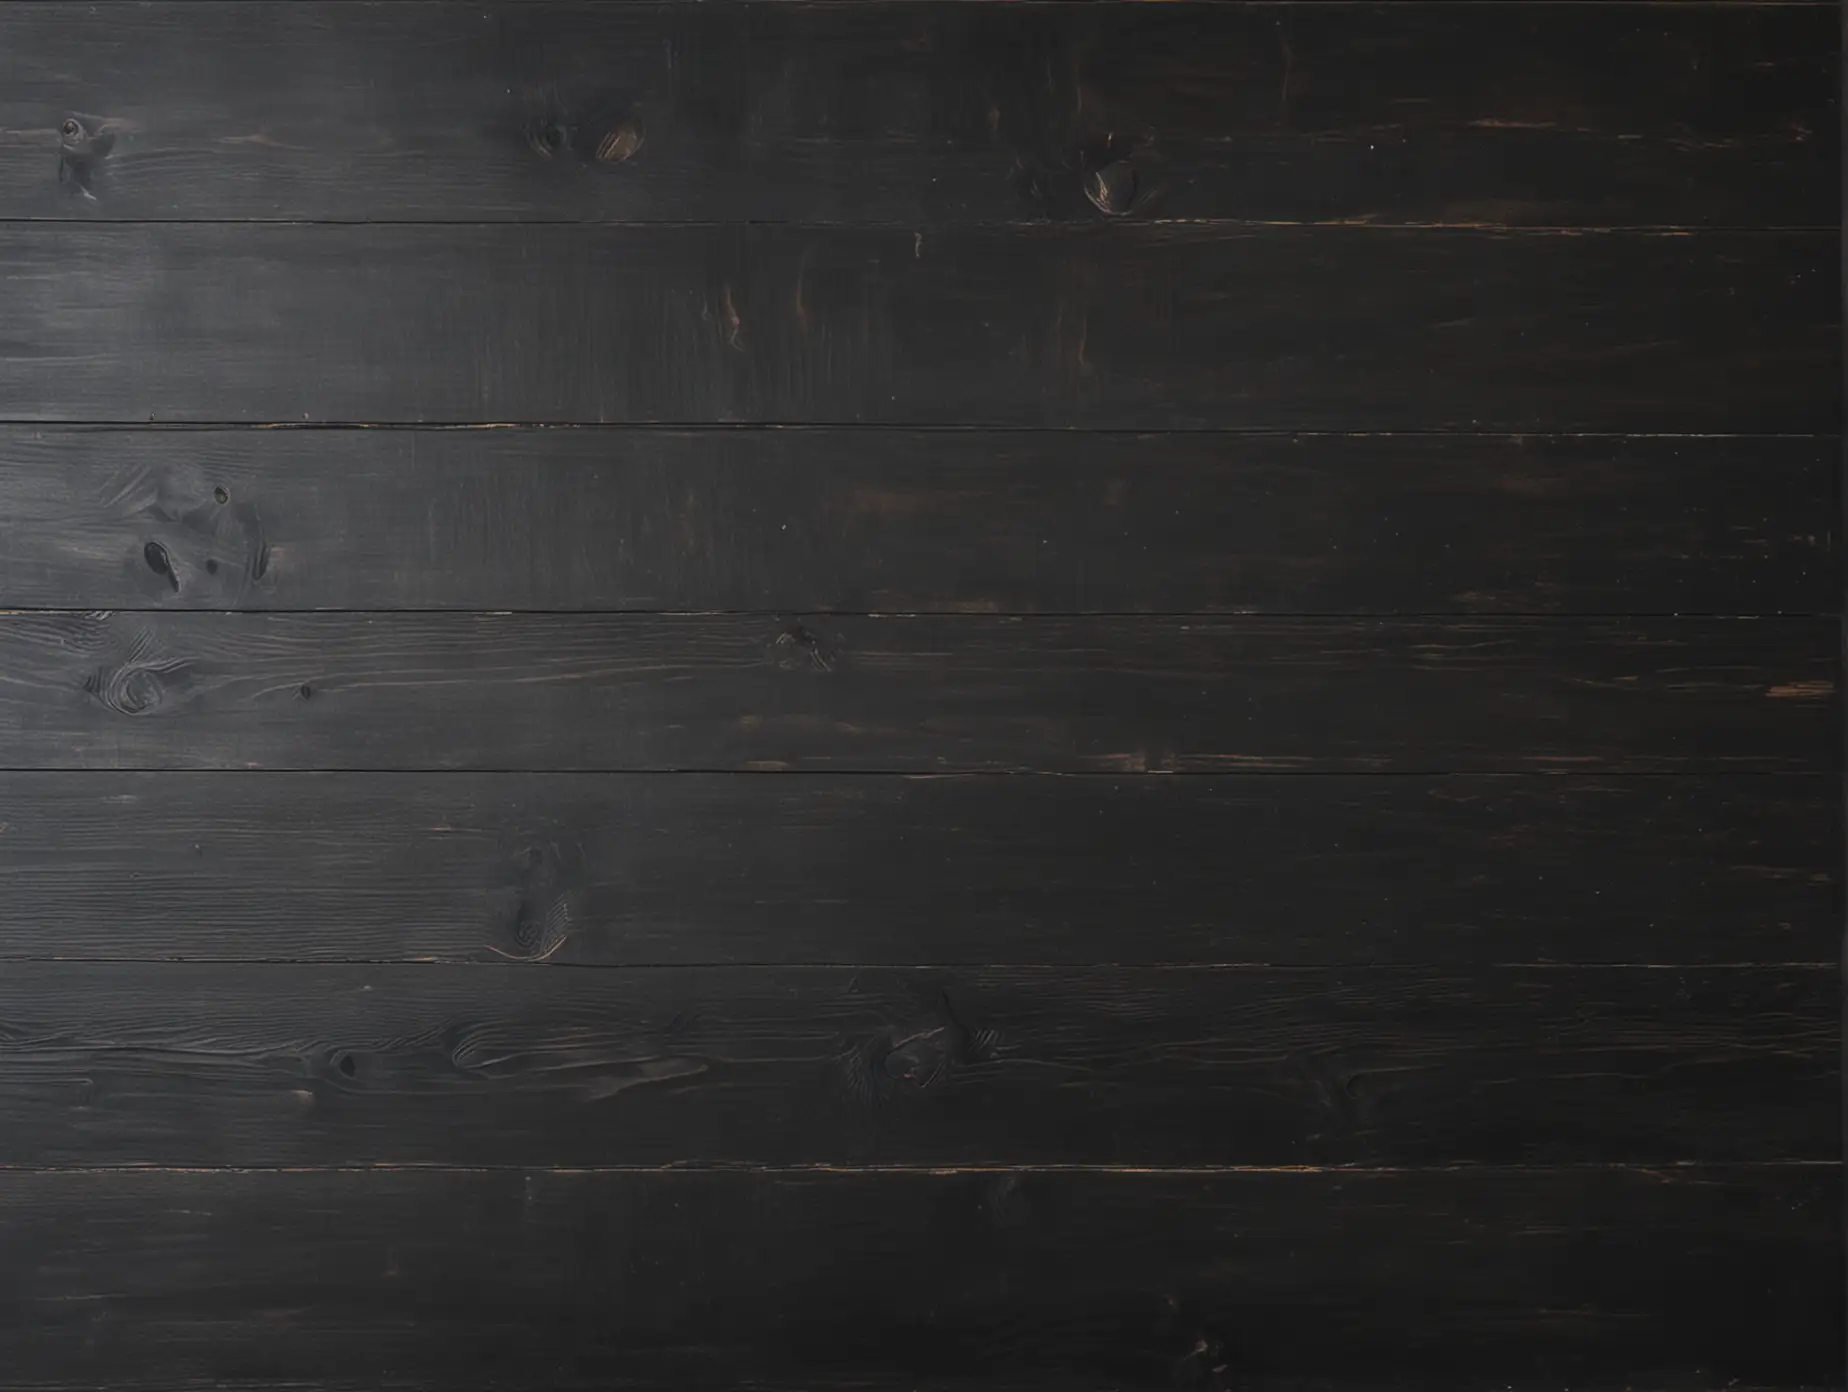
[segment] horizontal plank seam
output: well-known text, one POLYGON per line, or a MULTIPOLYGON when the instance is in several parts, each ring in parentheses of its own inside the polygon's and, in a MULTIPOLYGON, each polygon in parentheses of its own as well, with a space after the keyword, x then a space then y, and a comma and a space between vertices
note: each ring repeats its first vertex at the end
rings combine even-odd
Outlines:
POLYGON ((1808 778, 1841 779, 1843 768, 1832 764, 1789 768, 1582 768, 1302 768, 1181 769, 1132 772, 1111 769, 959 768, 742 768, 735 766, 583 766, 568 768, 486 764, 475 766, 285 765, 202 768, 195 765, 130 764, 101 766, 39 764, 0 766, 0 775, 181 776, 367 775, 472 777, 511 775, 530 777, 736 776, 742 778, 884 778, 888 779, 1009 778, 1139 779, 1382 778, 1615 779, 1808 778))
POLYGON ((1235 961, 1166 962, 1124 961, 798 961, 712 960, 615 962, 571 961, 503 956, 498 960, 463 957, 299 957, 277 956, 221 957, 190 955, 150 956, 99 956, 13 955, 0 952, 0 963, 77 966, 222 967, 296 966, 327 970, 363 966, 413 971, 457 968, 490 972, 577 971, 592 973, 719 971, 778 973, 815 972, 942 972, 987 973, 1046 972, 1071 977, 1095 972, 1190 973, 1262 972, 1316 976, 1370 974, 1473 976, 1494 972, 1557 972, 1581 975, 1595 972, 1756 973, 1793 972, 1838 973, 1841 965, 1833 960, 1652 962, 1648 961, 1366 961, 1344 962, 1235 961))
POLYGON ((746 1162, 692 1161, 655 1165, 561 1166, 542 1164, 467 1165, 436 1162, 388 1162, 324 1165, 238 1165, 210 1166, 114 1164, 57 1166, 0 1164, 0 1176, 80 1174, 116 1175, 357 1174, 393 1173, 450 1174, 660 1175, 672 1174, 877 1175, 930 1177, 969 1174, 1073 1174, 1169 1177, 1255 1175, 1541 1175, 1576 1172, 1605 1172, 1697 1174, 1792 1169, 1842 1169, 1842 1159, 1793 1157, 1784 1159, 1728 1161, 1580 1162, 1496 1165, 1476 1162, 1421 1165, 1278 1165, 1144 1166, 1095 1164, 858 1165, 823 1163, 770 1165, 746 1162))
MULTIPOLYGON (((1536 9, 1589 7, 1624 10, 1750 10, 1784 8, 1809 9, 1834 7, 1838 0, 1387 0, 1391 9, 1510 8, 1536 9)), ((1189 3, 1258 10, 1323 9, 1372 10, 1378 0, 1132 0, 1136 3, 1189 3)), ((782 8, 867 8, 915 4, 918 0, 717 0, 704 0, 710 7, 719 9, 782 8)), ((1013 9, 1056 9, 1075 0, 937 0, 952 6, 1002 3, 1013 9)), ((1110 0, 1083 0, 1087 8, 1106 9, 1114 7, 1110 0)), ((655 0, 653 8, 683 8, 673 0, 655 0)), ((385 0, 385 3, 428 3, 428 0, 385 0)), ((176 0, 176 3, 213 3, 221 0, 176 0)), ((122 7, 133 8, 132 0, 117 0, 122 7)))
MULTIPOLYGON (((0 766, 0 772, 61 779, 68 776, 245 778, 302 777, 402 778, 435 776, 478 777, 517 777, 541 779, 718 777, 744 779, 771 773, 787 777, 924 781, 1138 777, 1189 778, 1344 777, 1527 781, 1554 779, 1564 776, 1551 770, 1441 770, 1435 771, 1318 769, 1254 771, 1192 769, 1133 774, 1112 770, 1021 770, 986 768, 941 771, 796 768, 773 770, 724 767, 580 769, 559 767, 474 769, 453 767, 401 768, 388 766, 318 767, 210 767, 184 766, 162 769, 97 766, 0 766)), ((1589 776, 1647 780, 1770 778, 1832 781, 1835 770, 1802 770, 1722 769, 1702 771, 1658 770, 1611 771, 1589 776)))
MULTIPOLYGON (((1763 441, 1804 440, 1839 445, 1845 437, 1839 432, 1722 432, 1514 430, 1415 429, 1343 430, 1285 427, 1167 427, 912 423, 871 423, 851 421, 778 422, 653 421, 643 422, 557 421, 434 422, 361 420, 307 421, 136 420, 93 418, 58 420, 0 416, 0 427, 46 433, 123 432, 406 432, 569 431, 642 434, 739 433, 986 434, 1141 438, 1171 436, 1201 436, 1249 439, 1385 439, 1562 441, 1689 440, 1763 441)), ((1676 4, 1715 3, 1719 0, 1672 0, 1676 4)), ((951 0, 955 3, 992 3, 996 0, 951 0)), ((809 0, 774 0, 778 3, 805 3, 809 0)), ((1110 3, 1106 0, 1073 0, 1085 3, 1110 3)), ((1522 3, 1526 0, 1495 0, 1499 3, 1522 3)))
MULTIPOLYGON (((819 221, 808 219, 671 219, 655 221, 628 219, 548 217, 458 218, 198 217, 76 218, 26 215, 0 217, 0 227, 77 226, 94 229, 125 229, 144 226, 406 228, 467 228, 580 227, 607 229, 724 229, 757 227, 834 232, 925 232, 951 234, 969 231, 1027 231, 1043 235, 1079 229, 1096 231, 1107 224, 1081 220, 1016 219, 819 221)), ((1138 228, 1323 229, 1368 233, 1436 232, 1521 237, 1602 235, 1680 237, 1839 233, 1837 226, 1824 223, 1760 224, 1504 224, 1469 221, 1392 221, 1344 219, 1265 219, 1203 216, 1140 219, 1109 225, 1113 233, 1134 233, 1138 228)), ((813 0, 773 0, 777 3, 809 3, 813 0)), ((1696 0, 1673 0, 1681 6, 1696 0)))
POLYGON ((1366 611, 1303 610, 1039 609, 824 609, 791 606, 739 609, 685 609, 594 607, 284 607, 145 605, 28 605, 0 607, 0 618, 31 616, 78 618, 119 613, 182 616, 402 616, 421 619, 506 617, 711 619, 718 618, 852 618, 876 620, 931 620, 977 625, 999 621, 1094 619, 1119 621, 1168 619, 1197 620, 1224 626, 1260 626, 1275 622, 1311 622, 1338 625, 1415 622, 1491 625, 1505 622, 1547 626, 1620 620, 1670 620, 1769 623, 1840 619, 1841 610, 1710 611, 1706 610, 1388 610, 1366 611))

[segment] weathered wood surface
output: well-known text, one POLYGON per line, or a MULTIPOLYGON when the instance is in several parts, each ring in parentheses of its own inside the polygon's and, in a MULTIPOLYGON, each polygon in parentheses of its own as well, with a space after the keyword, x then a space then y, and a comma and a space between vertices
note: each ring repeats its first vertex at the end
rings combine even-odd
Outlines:
POLYGON ((1495 437, 814 430, 164 430, 0 427, 1 606, 99 608, 1210 612, 1827 613, 1840 608, 1835 440, 1795 438, 1495 437))
POLYGON ((0 329, 0 419, 52 421, 868 423, 1155 428, 1410 429, 1831 433, 1840 427, 1840 239, 1832 232, 1519 234, 1345 227, 1228 229, 1200 225, 858 230, 767 226, 359 226, 0 223, 9 311, 0 329))
MULTIPOLYGON (((0 977, 0 1163, 21 1165, 532 1164, 810 1163, 1215 1165, 1656 1162, 1841 1158, 1840 1114, 1820 1103, 1840 1085, 1838 975, 1832 967, 1391 969, 1131 968, 561 968, 526 966, 13 963, 0 977)), ((530 928, 539 951, 560 926, 548 919, 530 928)))
POLYGON ((796 1388, 989 1387, 1266 1389, 1394 1384, 1444 1388, 1610 1386, 1609 1369, 1631 1369, 1636 1387, 1725 1388, 1735 1378, 1824 1386, 1838 1374, 1843 1328, 1841 1170, 1826 1166, 1173 1174, 202 1172, 0 1173, 0 1234, 9 1262, 0 1297, 0 1347, 11 1386, 49 1390, 311 1387, 501 1392, 541 1369, 547 1387, 735 1386, 796 1388))
POLYGON ((886 771, 1692 771, 1821 772, 1840 768, 1839 624, 1829 619, 1420 620, 573 615, 416 615, 13 612, 0 619, 0 767, 687 769, 886 771))
POLYGON ((1222 5, 772 5, 296 3, 286 6, 188 3, 0 6, 0 217, 896 222, 905 224, 1117 217, 1544 225, 1834 226, 1839 218, 1838 24, 1829 6, 1222 5))
POLYGON ((1248 775, 1201 778, 490 774, 38 773, 0 773, 0 960, 494 961, 536 959, 575 964, 1396 963, 1433 966, 1527 962, 1835 962, 1839 950, 1842 826, 1836 779, 1820 776, 1494 778, 1248 775))

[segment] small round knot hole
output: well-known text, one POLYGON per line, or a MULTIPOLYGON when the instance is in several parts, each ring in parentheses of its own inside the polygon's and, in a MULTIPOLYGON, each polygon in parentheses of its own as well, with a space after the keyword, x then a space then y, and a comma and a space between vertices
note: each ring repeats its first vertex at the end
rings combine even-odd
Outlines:
POLYGON ((311 699, 314 694, 314 690, 311 684, 304 682, 298 688, 297 694, 299 698, 305 701, 311 699))
POLYGON ((227 504, 230 500, 230 495, 227 489, 221 485, 214 487, 213 492, 214 500, 221 505, 227 504))
POLYGON ((356 1074, 357 1068, 355 1061, 351 1053, 341 1055, 337 1065, 340 1072, 345 1076, 351 1078, 356 1074))
POLYGON ((83 128, 80 122, 73 118, 67 117, 61 123, 59 129, 60 135, 67 139, 75 139, 83 135, 83 128))

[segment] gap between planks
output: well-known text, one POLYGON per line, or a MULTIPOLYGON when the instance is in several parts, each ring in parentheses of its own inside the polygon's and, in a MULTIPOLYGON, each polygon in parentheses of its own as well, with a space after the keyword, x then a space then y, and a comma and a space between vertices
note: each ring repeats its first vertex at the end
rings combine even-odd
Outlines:
MULTIPOLYGON (((509 431, 632 434, 750 433, 977 434, 1098 436, 1134 439, 1168 436, 1203 436, 1260 439, 1396 439, 1532 441, 1725 440, 1810 440, 1839 442, 1845 437, 1837 432, 1730 432, 1408 429, 1347 430, 1265 427, 1182 427, 1084 426, 934 423, 671 421, 498 421, 488 422, 347 420, 309 421, 247 421, 92 419, 60 421, 0 416, 0 427, 29 429, 41 433, 173 432, 178 433, 285 431, 314 432, 372 431, 417 433, 509 431)), ((1719 0, 1672 0, 1676 3, 1715 3, 1719 0)), ((1151 3, 1181 3, 1177 0, 1146 0, 1151 3)), ((1521 0, 1494 0, 1498 3, 1525 3, 1521 0)), ((807 0, 775 0, 779 3, 799 3, 807 0)))
POLYGON ((1541 1164, 1444 1163, 1425 1165, 1262 1165, 1170 1166, 1030 1163, 1020 1164, 932 1165, 807 1163, 770 1165, 746 1162, 690 1161, 656 1165, 561 1166, 538 1164, 479 1165, 430 1162, 386 1162, 326 1165, 220 1166, 135 1164, 57 1166, 0 1164, 0 1175, 96 1174, 101 1175, 238 1175, 418 1173, 437 1174, 668 1175, 693 1174, 793 1175, 827 1174, 938 1177, 965 1175, 1065 1174, 1184 1177, 1248 1175, 1385 1175, 1472 1174, 1504 1176, 1573 1173, 1624 1173, 1678 1177, 1706 1173, 1796 1169, 1841 1170, 1845 1162, 1838 1159, 1794 1158, 1786 1159, 1718 1161, 1689 1160, 1640 1163, 1590 1161, 1541 1164))
POLYGON ((16 616, 64 616, 130 614, 269 617, 284 616, 460 618, 477 617, 544 617, 573 618, 618 617, 680 619, 733 618, 790 620, 839 619, 962 621, 1020 621, 1080 619, 1287 622, 1322 621, 1343 624, 1388 623, 1410 620, 1441 624, 1515 620, 1568 624, 1583 621, 1638 620, 1708 620, 1749 622, 1786 619, 1829 619, 1841 616, 1841 609, 1715 610, 1402 610, 1355 612, 1256 609, 1182 610, 1106 609, 824 609, 776 607, 743 609, 573 608, 537 607, 494 608, 448 607, 230 606, 181 608, 164 604, 116 605, 93 608, 66 606, 17 606, 0 608, 0 619, 16 616))
MULTIPOLYGON (((55 766, 0 764, 0 774, 55 774, 60 777, 146 775, 207 777, 346 774, 375 776, 464 777, 487 775, 665 777, 704 775, 793 778, 810 777, 922 780, 982 778, 1022 779, 1289 778, 1545 779, 1554 778, 1640 779, 1789 778, 1843 779, 1842 769, 1581 769, 1573 768, 1460 770, 1449 768, 1340 769, 1332 768, 1144 769, 1132 772, 1113 769, 970 769, 921 772, 913 769, 705 766, 512 767, 508 766, 456 767, 348 765, 142 766, 55 766)), ((1707 0, 1676 0, 1680 3, 1703 3, 1707 0)))
MULTIPOLYGON (((1041 219, 903 220, 828 222, 805 220, 727 219, 640 221, 631 219, 548 217, 494 220, 463 218, 448 219, 249 217, 148 217, 128 218, 0 216, 0 226, 77 226, 122 229, 145 226, 382 227, 430 228, 485 227, 579 227, 601 229, 693 229, 767 227, 819 231, 887 232, 1008 231, 1040 232, 1097 227, 1100 223, 1041 219)), ((1527 225, 1472 221, 1382 221, 1369 216, 1329 219, 1264 219, 1217 217, 1149 217, 1124 221, 1125 228, 1294 229, 1391 232, 1477 233, 1513 237, 1644 236, 1687 238, 1711 235, 1812 234, 1840 232, 1838 225, 1802 223, 1738 225, 1713 224, 1527 225)), ((1723 0, 1665 0, 1678 8, 1691 4, 1723 9, 1723 0)), ((1628 0, 1584 0, 1599 5, 1624 3, 1628 0)), ((1157 3, 1194 3, 1198 0, 1153 0, 1157 3)), ((1472 0, 1441 0, 1447 4, 1469 4, 1472 0)), ((1308 3, 1339 3, 1343 0, 1304 0, 1308 3)), ((810 3, 806 0, 773 0, 777 3, 810 3)))
POLYGON ((366 966, 392 969, 461 968, 501 971, 540 969, 551 971, 626 972, 762 971, 779 973, 856 971, 906 973, 985 971, 1075 974, 1119 970, 1143 973, 1244 972, 1332 974, 1540 972, 1545 971, 1701 972, 1834 971, 1842 964, 1831 960, 1726 961, 1712 962, 1517 960, 1469 963, 1461 967, 1453 962, 1365 962, 1325 964, 1282 961, 1116 962, 969 961, 900 962, 704 960, 688 961, 558 961, 502 955, 502 960, 439 956, 304 958, 271 955, 230 957, 195 955, 172 956, 13 954, 0 951, 0 963, 14 965, 39 964, 249 967, 292 966, 320 969, 366 966))

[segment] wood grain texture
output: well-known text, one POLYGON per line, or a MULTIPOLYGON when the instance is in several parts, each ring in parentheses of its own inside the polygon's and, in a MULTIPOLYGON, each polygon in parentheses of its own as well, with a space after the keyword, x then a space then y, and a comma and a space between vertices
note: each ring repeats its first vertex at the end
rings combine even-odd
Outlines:
POLYGON ((1838 221, 1837 23, 1824 6, 1174 5, 885 5, 295 4, 6 4, 0 16, 0 217, 887 222, 914 223, 1129 217, 1544 225, 1834 226, 1838 221))
POLYGON ((945 1174, 326 1172, 0 1174, 0 1236, 11 1261, 0 1299, 0 1347, 12 1386, 43 1392, 96 1388, 378 1388, 382 1368, 395 1388, 499 1392, 544 1367, 546 1386, 580 1389, 710 1386, 813 1388, 962 1387, 1264 1389, 1372 1385, 1383 1373, 1426 1387, 1632 1386, 1717 1389, 1738 1378, 1824 1386, 1842 1378, 1841 1170, 1835 1166, 1180 1175, 1068 1173, 945 1174))
POLYGON ((12 612, 0 618, 0 767, 68 768, 703 769, 846 771, 1698 771, 1819 772, 1840 768, 1838 622, 1827 619, 1442 620, 571 615, 391 615, 12 612))
POLYGON ((23 1165, 530 1164, 812 1163, 1225 1165, 1840 1159, 1839 975, 1832 967, 1392 969, 1142 968, 542 968, 527 966, 13 963, 0 978, 0 1163, 23 1165))
POLYGON ((1383 963, 1636 962, 1834 962, 1839 948, 1841 810, 1829 776, 1473 778, 1239 776, 1222 778, 875 777, 708 775, 0 773, 0 959, 424 960, 574 964, 1383 963))
POLYGON ((898 230, 820 229, 770 226, 472 227, 0 224, 10 312, 0 330, 0 418, 49 421, 848 422, 970 425, 1830 433, 1840 425, 1839 238, 1835 233, 1525 234, 1336 227, 1233 230, 1195 225, 898 230))
POLYGON ((1793 438, 1588 438, 815 430, 151 430, 0 427, 0 513, 10 520, 0 567, 0 605, 86 608, 699 610, 1093 612, 1492 612, 1825 613, 1840 609, 1836 441, 1793 438))

